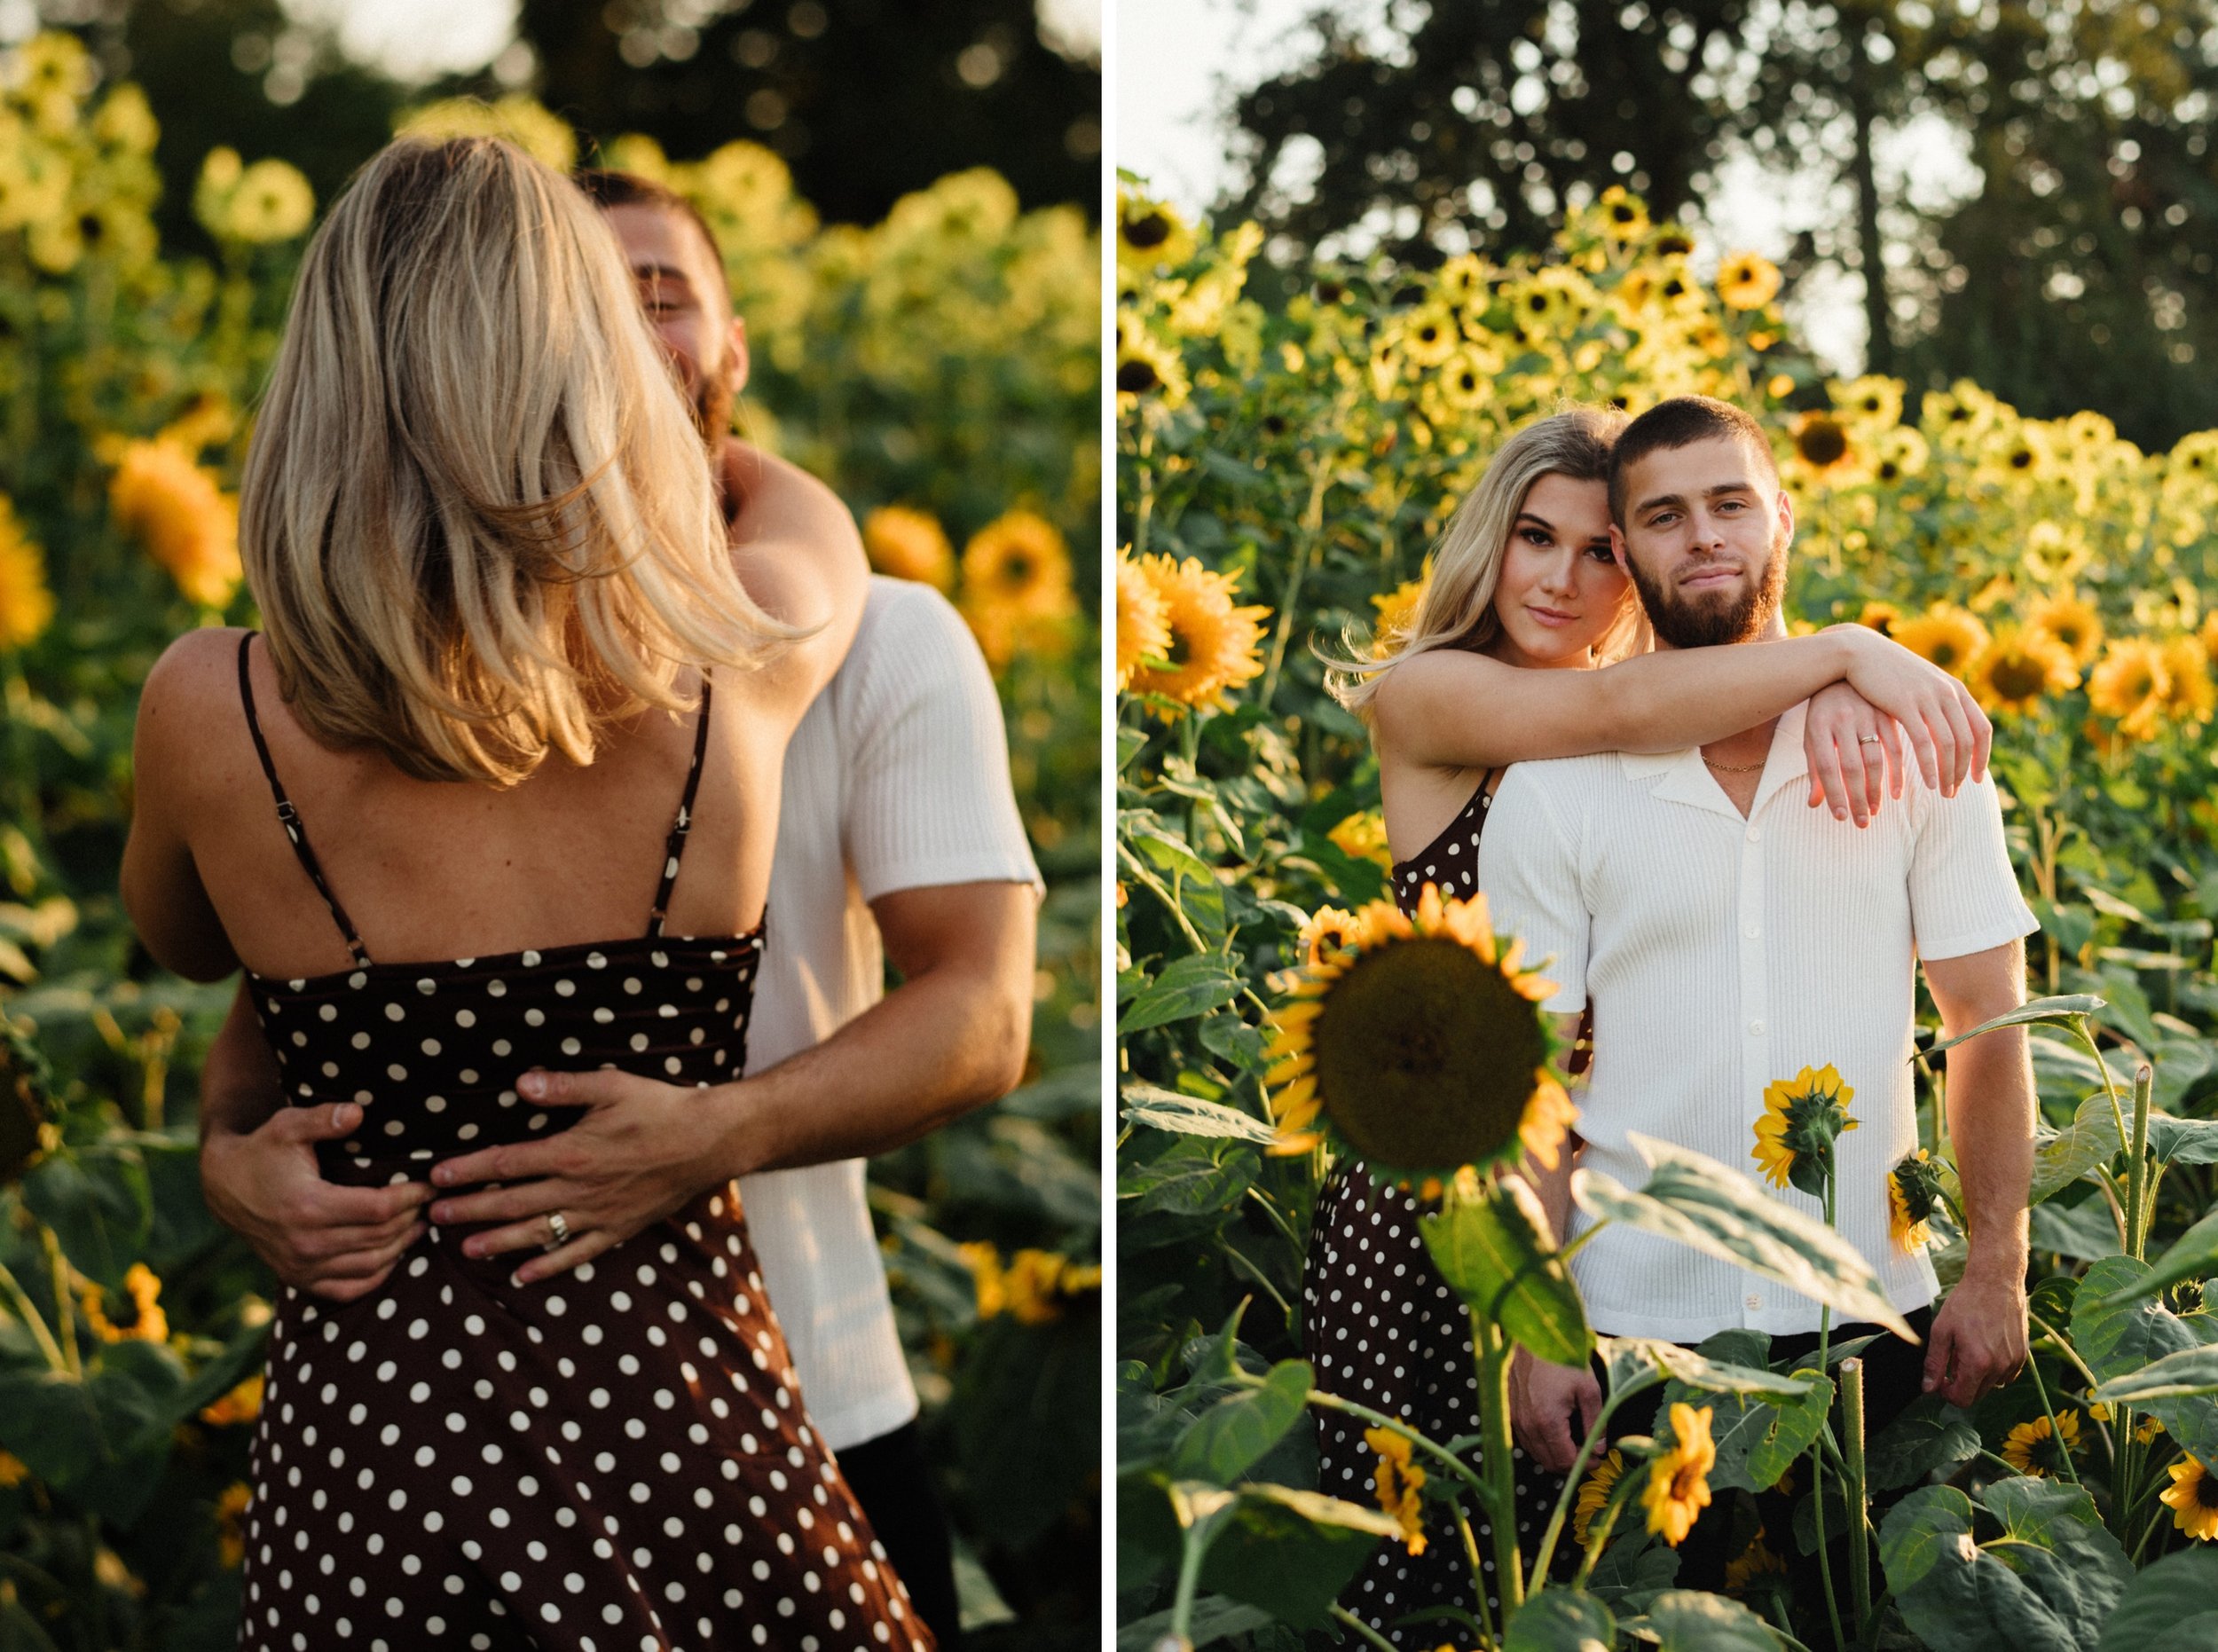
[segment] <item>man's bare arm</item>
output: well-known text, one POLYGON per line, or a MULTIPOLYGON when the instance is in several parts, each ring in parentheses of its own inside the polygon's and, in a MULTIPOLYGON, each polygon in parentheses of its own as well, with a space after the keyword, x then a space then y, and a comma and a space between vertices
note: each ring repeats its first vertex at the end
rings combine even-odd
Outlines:
POLYGON ((1029 883, 989 882, 916 888, 885 893, 871 904, 889 958, 904 978, 899 988, 821 1043, 739 1083, 732 1133, 735 1173, 749 1174, 879 1153, 914 1140, 1012 1088, 1021 1075, 1029 1042, 1037 900, 1029 883))
MULTIPOLYGON (((1514 1433, 1519 1444, 1546 1467, 1557 1474, 1569 1472, 1580 1442, 1599 1415, 1602 1397, 1599 1384, 1587 1366, 1563 1366, 1539 1360, 1520 1346, 1513 1356, 1510 1375, 1514 1433)), ((1559 1247, 1566 1239, 1571 1211, 1570 1180, 1581 1143, 1574 1132, 1561 1144, 1553 1168, 1526 1156, 1521 1172, 1536 1191, 1559 1247)), ((1557 1017, 1560 1035, 1567 1047, 1577 1035, 1577 1015, 1557 1017)), ((1575 1101, 1585 1086, 1575 1082, 1570 1090, 1575 1101)))
MULTIPOLYGON (((2023 1364, 2026 1350, 2025 1277, 2029 1254, 2028 1202, 2036 1110, 2026 1036, 2021 1027, 1985 1034, 1947 1053, 1947 1113, 1969 1231, 1966 1272, 1935 1322, 1926 1365, 1926 1387, 1964 1406, 2014 1375, 2023 1364)), ((1954 1037, 2024 1003, 2023 942, 2014 940, 1980 953, 1925 963, 1926 979, 1940 1014, 1944 1036, 1954 1037)))

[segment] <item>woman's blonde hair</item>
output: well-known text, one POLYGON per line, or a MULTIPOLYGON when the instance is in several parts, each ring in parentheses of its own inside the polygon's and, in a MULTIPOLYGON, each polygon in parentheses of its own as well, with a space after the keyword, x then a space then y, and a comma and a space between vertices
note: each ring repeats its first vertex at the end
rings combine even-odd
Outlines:
POLYGON ((557 749, 580 766, 593 760, 600 726, 649 708, 688 709, 673 685, 684 664, 754 665, 769 647, 798 634, 758 609, 737 579, 701 441, 641 311, 613 236, 594 205, 565 178, 502 140, 397 141, 368 161, 311 242, 248 459, 240 502, 240 550, 281 690, 302 725, 326 746, 377 748, 405 772, 425 780, 515 784, 557 749))
MULTIPOLYGON (((1532 486, 1546 475, 1607 484, 1612 445, 1628 421, 1618 412, 1577 406, 1529 425, 1512 437, 1494 456, 1476 486, 1458 507, 1434 549, 1432 565, 1409 628, 1377 653, 1366 653, 1349 640, 1347 657, 1328 659, 1327 688, 1350 711, 1365 717, 1385 673, 1400 662, 1439 648, 1482 650, 1497 637, 1500 625, 1493 604, 1508 539, 1532 486)), ((1640 611, 1628 593, 1625 611, 1593 644, 1596 658, 1606 661, 1634 650, 1641 627, 1640 611)))

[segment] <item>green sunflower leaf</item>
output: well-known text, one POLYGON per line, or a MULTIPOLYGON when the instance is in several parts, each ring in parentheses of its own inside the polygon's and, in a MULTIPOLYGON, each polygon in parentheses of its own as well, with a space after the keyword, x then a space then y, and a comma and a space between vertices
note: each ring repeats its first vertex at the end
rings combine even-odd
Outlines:
POLYGON ((1923 1053, 1928 1059, 1987 1033, 2010 1027, 2033 1025, 2066 1026, 2081 1017, 2091 1015, 2107 1007, 2106 1000, 2096 995, 2078 994, 2037 998, 1952 1038, 1934 1043, 1923 1053))
POLYGON ((1648 1182, 1636 1193, 1601 1172, 1581 1168, 1572 1177, 1573 1198, 1590 1214, 1678 1241, 1702 1253, 1760 1274, 1835 1310, 1848 1321, 1880 1324, 1913 1342, 1917 1340, 1861 1255, 1833 1229, 1766 1194, 1745 1176, 1701 1154, 1635 1131, 1626 1137, 1654 1169, 1648 1182))
POLYGON ((1546 1235, 1547 1220, 1536 1195, 1522 1177, 1504 1176, 1474 1200, 1450 1188, 1441 1210, 1422 1217, 1420 1225, 1428 1248, 1446 1283, 1478 1314, 1495 1314, 1510 1338, 1541 1359, 1557 1365, 1584 1365, 1595 1347, 1579 1292, 1546 1235))

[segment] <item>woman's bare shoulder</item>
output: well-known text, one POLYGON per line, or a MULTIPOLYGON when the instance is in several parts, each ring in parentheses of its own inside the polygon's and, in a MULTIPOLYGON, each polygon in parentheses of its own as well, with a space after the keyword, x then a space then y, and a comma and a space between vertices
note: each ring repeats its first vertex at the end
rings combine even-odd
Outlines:
POLYGON ((220 707, 239 704, 238 665, 241 639, 249 633, 239 627, 203 627, 184 633, 169 644, 149 672, 141 691, 138 715, 142 736, 151 723, 177 725, 183 732, 205 731, 205 719, 218 713, 220 707))

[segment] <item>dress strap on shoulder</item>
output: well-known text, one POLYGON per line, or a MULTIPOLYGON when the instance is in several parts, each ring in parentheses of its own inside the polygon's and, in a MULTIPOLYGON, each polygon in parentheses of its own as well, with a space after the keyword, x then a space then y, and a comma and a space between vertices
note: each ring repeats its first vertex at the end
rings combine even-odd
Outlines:
POLYGON ((673 890, 691 821, 692 813, 704 758, 711 711, 712 683, 707 671, 704 671, 696 734, 688 770, 673 825, 666 839, 665 860, 648 930, 649 938, 662 937, 668 903, 673 890))
POLYGON ((258 720, 249 671, 249 648, 256 633, 243 634, 239 655, 239 680, 242 704, 256 752, 275 799, 277 815, 302 865, 327 907, 357 965, 366 965, 370 961, 348 915, 329 887, 313 850, 308 843, 302 819, 282 788, 258 720))

